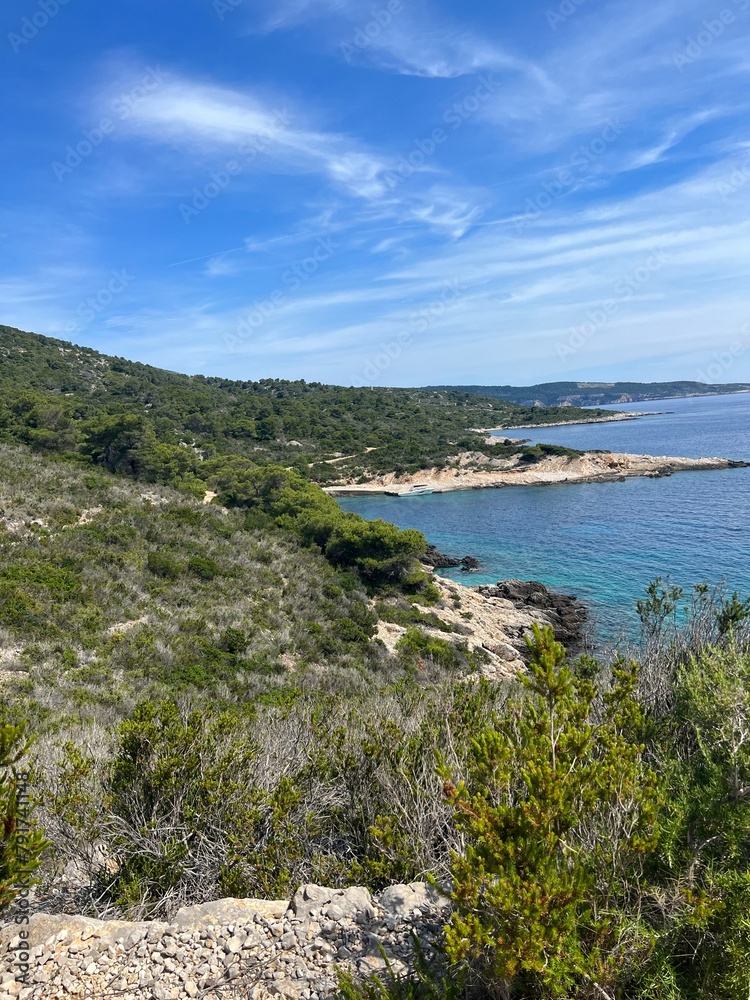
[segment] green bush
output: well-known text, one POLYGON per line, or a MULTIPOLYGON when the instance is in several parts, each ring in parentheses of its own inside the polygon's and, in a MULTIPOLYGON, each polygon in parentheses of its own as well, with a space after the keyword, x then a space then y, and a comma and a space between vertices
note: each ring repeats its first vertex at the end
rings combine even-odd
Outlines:
POLYGON ((397 643, 397 651, 409 662, 416 663, 424 659, 428 659, 441 666, 450 669, 455 669, 460 665, 463 659, 458 649, 448 641, 435 637, 428 636, 418 628, 408 628, 405 634, 397 643))
POLYGON ((325 546, 325 555, 335 565, 354 566, 367 578, 376 581, 399 580, 410 567, 414 559, 426 551, 426 541, 421 533, 413 529, 403 530, 381 520, 369 522, 355 515, 344 515, 336 523, 325 546))
POLYGON ((364 980, 358 980, 351 974, 342 970, 338 971, 339 1000, 461 1000, 465 997, 464 978, 459 970, 448 968, 443 960, 438 966, 434 958, 430 962, 425 955, 419 939, 414 938, 412 943, 414 950, 414 969, 406 973, 396 974, 386 957, 386 972, 380 975, 375 974, 364 980))
POLYGON ((522 679, 527 696, 475 736, 466 780, 454 785, 449 770, 444 768, 445 794, 453 806, 456 823, 466 838, 465 853, 455 855, 452 870, 454 916, 445 933, 448 958, 467 964, 478 981, 489 984, 493 993, 533 1000, 557 1000, 561 997, 611 995, 624 972, 650 952, 652 938, 634 903, 639 891, 639 858, 653 850, 658 797, 656 778, 643 763, 643 749, 630 734, 640 726, 639 710, 633 696, 635 676, 623 671, 614 690, 605 696, 601 719, 595 709, 598 692, 592 683, 576 677, 564 661, 564 649, 555 642, 551 629, 536 630, 531 648, 530 677, 522 679))
POLYGON ((34 875, 39 869, 44 851, 49 845, 33 818, 35 802, 30 785, 30 775, 23 765, 32 743, 25 735, 25 725, 14 725, 0 722, 0 913, 13 903, 18 901, 20 915, 27 911, 29 890, 36 882, 34 875))
POLYGON ((116 875, 108 881, 108 894, 114 903, 127 908, 153 901, 155 913, 163 900, 176 893, 189 894, 201 878, 221 883, 222 871, 232 872, 233 885, 237 886, 237 872, 233 872, 234 851, 249 850, 262 796, 252 780, 252 765, 258 749, 238 732, 238 718, 227 714, 181 713, 176 704, 168 702, 157 705, 146 702, 137 707, 131 718, 119 727, 117 753, 106 779, 106 812, 114 819, 110 845, 118 864, 116 875))
POLYGON ((458 631, 455 627, 445 622, 433 613, 426 614, 409 605, 397 604, 390 604, 380 600, 376 605, 376 611, 380 620, 394 623, 406 627, 416 625, 422 625, 430 627, 445 633, 454 633, 458 631))
POLYGON ((200 578, 208 581, 212 580, 221 574, 221 569, 217 562, 209 557, 195 556, 189 559, 187 565, 188 570, 200 578))
POLYGON ((155 575, 164 579, 171 580, 177 579, 181 575, 182 568, 179 562, 166 553, 161 551, 149 551, 147 558, 147 564, 149 571, 155 575))
POLYGON ((667 788, 659 825, 660 841, 648 871, 662 909, 656 950, 635 980, 642 996, 678 1000, 745 1000, 750 992, 750 656, 732 645, 724 649, 706 648, 679 669, 675 683, 674 710, 659 725, 653 740, 654 754, 662 760, 667 788))

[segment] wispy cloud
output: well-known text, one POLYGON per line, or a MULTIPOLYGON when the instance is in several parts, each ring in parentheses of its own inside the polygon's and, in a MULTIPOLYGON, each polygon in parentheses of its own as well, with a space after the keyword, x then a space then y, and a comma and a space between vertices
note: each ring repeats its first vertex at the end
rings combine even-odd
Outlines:
POLYGON ((652 147, 642 150, 634 158, 630 168, 635 169, 657 163, 663 160, 666 153, 678 146, 684 139, 701 126, 709 122, 725 116, 727 112, 718 108, 708 108, 688 116, 677 122, 668 126, 664 134, 658 143, 652 147))
MULTIPOLYGON (((666 130, 677 109, 692 109, 681 116, 685 123, 711 113, 703 105, 709 93, 709 108, 718 104, 725 88, 733 103, 737 100, 738 77, 747 72, 729 56, 738 37, 723 39, 712 50, 717 60, 726 60, 725 70, 708 88, 705 73, 679 73, 672 61, 676 50, 704 27, 701 19, 716 13, 715 5, 705 0, 655 0, 647 5, 639 4, 636 18, 632 3, 617 2, 581 8, 569 26, 550 37, 555 40, 538 59, 540 70, 552 85, 543 93, 521 77, 482 109, 483 116, 507 130, 519 147, 540 152, 559 149, 594 129, 609 116, 616 116, 640 126, 633 132, 647 144, 652 127, 666 130)), ((735 34, 746 39, 748 32, 738 13, 735 34)), ((659 143, 649 143, 658 159, 671 147, 668 139, 659 153, 659 143)), ((682 136, 677 128, 676 141, 682 136)))
POLYGON ((310 20, 323 20, 332 25, 330 40, 348 61, 374 65, 387 72, 439 79, 449 79, 491 71, 523 74, 544 89, 551 86, 543 70, 532 60, 511 51, 499 42, 480 37, 454 21, 442 17, 423 0, 396 0, 395 4, 378 6, 364 0, 268 0, 268 14, 261 23, 266 31, 292 28, 310 20))
MULTIPOLYGON (((412 0, 255 0, 212 28, 221 33, 203 50, 181 47, 156 88, 140 95, 146 57, 133 50, 92 67, 81 49, 79 77, 66 82, 71 100, 50 104, 46 79, 19 113, 17 143, 26 135, 33 102, 49 115, 38 129, 39 163, 11 156, 1 221, 5 320, 60 336, 80 303, 106 286, 109 271, 139 262, 138 278, 79 336, 107 350, 193 371, 295 375, 350 382, 362 376, 363 360, 408 331, 414 335, 398 361, 379 373, 384 383, 576 377, 603 365, 601 375, 658 355, 664 376, 674 377, 684 356, 724 340, 750 319, 746 293, 750 206, 748 123, 748 0, 727 0, 737 18, 686 66, 674 62, 717 12, 713 0, 611 0, 582 4, 553 32, 541 1, 507 16, 502 7, 412 0), (554 347, 659 250, 670 261, 618 302, 618 312, 564 364, 554 347), (86 139, 123 93, 133 96, 125 116, 61 186, 48 165, 86 139), (188 227, 179 213, 179 202, 234 160, 243 162, 228 188, 188 227), (270 300, 275 304, 260 327, 240 343, 230 365, 223 340, 240 318, 270 300), (335 253, 304 268, 323 234, 338 244, 335 253), (449 281, 461 287, 450 309, 437 306, 449 281), (212 44, 223 46, 220 68, 212 44), (298 266, 303 278, 284 280, 298 266)), ((174 52, 183 27, 171 21, 169 35, 144 35, 142 52, 174 52)))
POLYGON ((249 93, 184 79, 175 79, 149 100, 136 108, 129 120, 130 130, 138 132, 157 143, 169 143, 193 152, 213 153, 218 149, 240 158, 248 150, 253 153, 253 168, 273 172, 293 172, 321 174, 351 194, 365 198, 378 196, 386 190, 381 177, 388 165, 385 160, 364 149, 345 135, 312 129, 299 124, 301 117, 299 111, 281 103, 273 104, 249 93))

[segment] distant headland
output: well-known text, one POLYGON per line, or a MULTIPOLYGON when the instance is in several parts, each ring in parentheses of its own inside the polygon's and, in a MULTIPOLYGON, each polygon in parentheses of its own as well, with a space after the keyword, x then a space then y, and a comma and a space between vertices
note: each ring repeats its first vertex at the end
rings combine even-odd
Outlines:
POLYGON ((590 407, 624 404, 675 398, 750 392, 750 383, 711 384, 695 381, 681 381, 646 383, 638 382, 582 382, 562 381, 525 386, 495 385, 452 385, 430 386, 429 389, 459 391, 502 400, 526 406, 567 406, 590 407))

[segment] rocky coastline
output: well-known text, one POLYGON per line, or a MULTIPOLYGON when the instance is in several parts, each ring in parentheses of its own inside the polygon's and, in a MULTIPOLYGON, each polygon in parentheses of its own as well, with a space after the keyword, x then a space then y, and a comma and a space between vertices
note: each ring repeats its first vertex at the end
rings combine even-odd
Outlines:
POLYGON ((661 414, 655 411, 629 413, 623 412, 616 412, 608 416, 595 417, 553 422, 541 424, 521 424, 508 427, 485 428, 479 429, 480 433, 494 434, 499 432, 504 433, 516 430, 532 429, 541 431, 547 428, 569 426, 628 421, 661 414))
POLYGON ((470 572, 474 571, 480 567, 480 562, 475 558, 471 556, 467 556, 460 558, 454 558, 438 551, 436 547, 432 545, 428 545, 427 551, 421 558, 422 562, 433 569, 457 568, 460 567, 462 572, 470 572))
POLYGON ((588 621, 588 610, 575 596, 562 594, 550 591, 545 585, 537 581, 527 581, 509 580, 499 582, 494 586, 479 586, 473 589, 481 596, 509 601, 516 610, 535 609, 545 614, 555 633, 555 638, 573 652, 579 649, 585 637, 585 632, 588 621))
MULTIPOLYGON (((441 598, 438 604, 429 606, 413 605, 426 615, 434 614, 453 630, 455 639, 465 644, 470 652, 479 651, 481 660, 480 675, 491 681, 501 681, 513 678, 526 669, 528 658, 527 638, 535 625, 552 627, 556 638, 574 654, 585 645, 588 631, 588 612, 586 606, 573 597, 552 592, 540 582, 514 580, 500 581, 494 586, 468 587, 437 575, 432 578, 441 598)), ((390 653, 396 654, 399 641, 406 635, 407 626, 381 620, 377 627, 377 638, 390 653)), ((437 639, 445 639, 446 633, 424 624, 419 627, 424 633, 437 639)))
POLYGON ((517 457, 510 459, 492 459, 478 452, 459 454, 450 467, 434 468, 399 476, 394 473, 374 477, 367 483, 344 482, 323 488, 332 496, 395 495, 415 485, 426 485, 433 494, 466 490, 523 486, 549 486, 553 485, 616 482, 633 477, 663 478, 679 472, 718 471, 747 467, 749 463, 723 458, 684 458, 680 457, 636 455, 592 451, 573 455, 554 455, 529 464, 517 457))

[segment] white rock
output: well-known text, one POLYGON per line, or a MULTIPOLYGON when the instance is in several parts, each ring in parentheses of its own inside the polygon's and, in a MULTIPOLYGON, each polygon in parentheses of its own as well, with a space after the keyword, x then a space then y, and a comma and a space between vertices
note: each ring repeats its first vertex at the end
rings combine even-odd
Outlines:
POLYGON ((224 947, 227 952, 233 954, 238 954, 243 948, 245 941, 244 935, 234 935, 227 940, 224 947))

